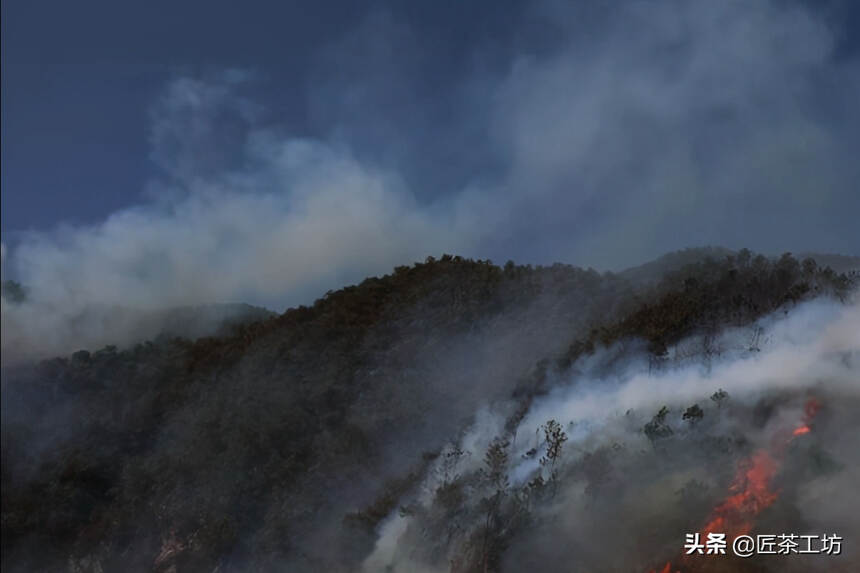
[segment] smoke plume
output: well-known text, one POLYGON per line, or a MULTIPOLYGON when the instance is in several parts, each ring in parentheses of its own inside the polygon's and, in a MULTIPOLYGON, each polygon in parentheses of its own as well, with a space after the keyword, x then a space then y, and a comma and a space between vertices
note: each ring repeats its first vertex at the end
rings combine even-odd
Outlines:
MULTIPOLYGON (((860 501, 848 484, 860 474, 856 410, 860 401, 860 305, 856 300, 848 305, 818 299, 764 318, 752 327, 725 330, 705 345, 701 336, 685 340, 670 349, 665 362, 655 367, 632 342, 607 348, 574 364, 571 374, 556 380, 550 393, 534 402, 508 439, 506 500, 528 507, 533 519, 507 543, 501 568, 509 572, 538 567, 543 570, 646 571, 673 562, 667 571, 736 570, 745 565, 724 557, 683 557, 684 533, 721 530, 731 536, 742 533, 840 534, 847 541, 860 535, 855 517, 860 501), (550 475, 545 461, 549 450, 544 431, 548 420, 556 420, 568 437, 550 475), (533 480, 539 476, 552 484, 552 495, 538 500, 533 480)), ((484 451, 505 433, 506 407, 498 405, 478 416, 472 429, 439 460, 414 498, 411 512, 392 515, 381 528, 375 551, 365 561, 365 571, 447 571, 471 545, 463 531, 481 531, 482 522, 462 517, 454 542, 444 545, 430 533, 443 496, 454 484, 464 488, 467 501, 488 494, 480 483, 484 451)), ((845 546, 842 556, 785 556, 778 562, 756 562, 783 570, 841 570, 860 561, 856 546, 845 546)))

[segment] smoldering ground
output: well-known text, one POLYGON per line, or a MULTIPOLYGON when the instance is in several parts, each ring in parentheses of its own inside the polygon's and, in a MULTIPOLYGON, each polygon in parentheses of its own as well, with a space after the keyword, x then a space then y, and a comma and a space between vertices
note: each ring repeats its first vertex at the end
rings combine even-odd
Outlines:
POLYGON ((701 338, 685 340, 669 350, 667 362, 655 368, 632 344, 610 348, 575 364, 576 376, 558 379, 549 395, 536 401, 512 433, 505 433, 505 409, 478 417, 472 430, 443 454, 421 490, 403 503, 409 510, 393 515, 381 529, 376 551, 365 561, 365 569, 448 571, 468 552, 486 550, 486 500, 498 495, 517 510, 500 510, 508 530, 500 569, 514 571, 538 568, 551 571, 647 571, 671 560, 679 571, 778 570, 848 570, 860 561, 860 552, 850 543, 860 535, 856 517, 860 501, 849 485, 860 473, 857 411, 860 404, 860 307, 818 300, 764 319, 751 328, 724 330, 713 345, 719 351, 708 357, 689 348, 703 348, 701 338), (774 457, 779 468, 767 484, 775 500, 750 517, 754 533, 840 534, 846 540, 841 556, 765 556, 746 561, 725 557, 683 558, 684 534, 700 531, 730 490, 749 457, 760 450, 774 457), (506 481, 499 491, 486 483, 486 450, 498 436, 507 436, 506 481), (542 426, 550 419, 559 421, 568 438, 551 474, 546 462, 547 444, 542 426), (822 405, 807 433, 792 436, 791 431, 810 417, 803 407, 811 399, 822 405), (444 494, 458 489, 468 510, 446 511, 444 494), (552 484, 549 496, 533 483, 538 475, 552 484), (695 403, 703 416, 683 416, 695 403), (519 522, 518 510, 530 515, 525 523, 519 522), (750 339, 764 342, 751 348, 750 339), (668 412, 655 416, 665 406, 668 412))

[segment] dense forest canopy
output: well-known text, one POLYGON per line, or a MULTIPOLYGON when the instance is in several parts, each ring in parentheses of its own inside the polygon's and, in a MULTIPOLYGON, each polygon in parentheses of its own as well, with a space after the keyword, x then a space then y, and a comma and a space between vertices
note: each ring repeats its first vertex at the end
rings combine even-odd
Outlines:
MULTIPOLYGON (((517 483, 511 471, 519 429, 536 403, 585 375, 589 358, 619 352, 619 346, 643 352, 655 372, 667 367, 686 340, 697 339, 696 360, 717 359, 719 334, 726 329, 753 329, 748 351, 757 349, 757 322, 778 310, 788 312, 810 299, 850 302, 857 278, 788 254, 772 259, 746 251, 671 258, 626 274, 602 273, 561 264, 535 267, 442 255, 327 294, 312 304, 232 325, 224 335, 191 339, 166 335, 130 346, 82 350, 66 357, 4 367, 2 412, 3 570, 133 571, 352 570, 367 568, 382 531, 397 512, 413 524, 404 536, 416 548, 410 558, 452 571, 494 571, 528 563, 523 548, 554 532, 541 507, 563 498, 569 480, 584 479, 595 507, 604 507, 619 463, 612 451, 598 448, 563 464, 570 427, 544 419, 530 455, 541 473, 528 483, 517 483), (465 451, 458 441, 488 406, 503 414, 504 424, 481 451, 465 451), (429 472, 437 476, 429 504, 416 501, 429 472)), ((677 419, 703 433, 693 436, 714 459, 726 460, 746 446, 704 434, 725 396, 713 387, 713 405, 692 405, 677 419)), ((640 429, 667 464, 682 463, 661 450, 674 432, 662 409, 640 429)), ((685 492, 691 512, 701 512, 706 498, 692 481, 685 492)), ((757 416, 755 407, 738 404, 732 415, 757 416)), ((599 369, 611 369, 619 358, 602 358, 599 369)), ((4 292, 26 294, 20 285, 4 285, 4 292)))

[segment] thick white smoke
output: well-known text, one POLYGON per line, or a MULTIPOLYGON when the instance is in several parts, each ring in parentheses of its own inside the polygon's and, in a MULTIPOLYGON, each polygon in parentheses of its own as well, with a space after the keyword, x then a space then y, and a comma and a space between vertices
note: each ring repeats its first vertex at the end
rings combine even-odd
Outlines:
MULTIPOLYGON (((542 471, 538 459, 546 452, 540 427, 551 419, 559 421, 569 437, 562 463, 574 463, 583 452, 618 443, 634 451, 651 449, 640 429, 664 405, 677 415, 695 402, 709 408, 709 396, 719 389, 725 390, 732 401, 752 403, 774 391, 799 390, 860 399, 860 303, 856 299, 848 305, 820 298, 760 320, 756 327, 725 330, 709 347, 712 353, 691 352, 691 347, 701 349, 701 338, 687 339, 670 350, 669 363, 654 371, 632 343, 624 350, 614 347, 580 360, 575 369, 582 373, 573 380, 558 379, 554 390, 534 403, 519 425, 510 452, 509 480, 517 488, 542 471), (762 335, 751 335, 758 328, 764 328, 762 335), (611 361, 616 363, 608 372, 605 365, 611 361), (618 361, 619 351, 626 360, 618 361)), ((849 509, 829 502, 826 495, 853 489, 845 483, 858 473, 860 461, 840 444, 831 445, 849 465, 844 473, 818 478, 808 487, 798 505, 813 522, 829 527, 843 526, 842 533, 856 530, 845 517, 858 508, 855 502, 849 509)), ((365 562, 365 571, 379 571, 390 565, 393 571, 407 571, 428 566, 414 559, 408 530, 410 517, 395 514, 382 525, 376 548, 365 562)), ((462 456, 460 466, 448 472, 466 474, 482 464, 482 455, 493 438, 503 435, 504 418, 485 411, 477 416, 475 424, 459 444, 461 449, 473 455, 462 456)), ((581 504, 582 492, 574 488, 556 502, 570 507, 557 509, 573 520, 577 517, 570 512, 586 511, 579 521, 595 520, 581 504)), ((422 492, 433 492, 440 485, 441 471, 430 471, 422 492)), ((802 419, 802 410, 788 412, 790 424, 802 419)), ((425 494, 416 497, 418 503, 430 504, 433 497, 425 494)))
POLYGON ((396 176, 358 163, 347 151, 316 141, 280 137, 270 131, 248 128, 237 151, 242 154, 240 165, 231 170, 219 169, 197 153, 206 155, 205 137, 217 128, 208 124, 222 114, 249 107, 232 89, 233 75, 216 84, 179 79, 161 103, 154 129, 157 159, 173 177, 158 187, 151 203, 121 211, 99 224, 27 235, 14 250, 15 277, 28 288, 24 305, 3 300, 3 361, 140 339, 134 319, 116 321, 108 315, 123 309, 150 310, 189 304, 253 301, 282 309, 286 304, 307 303, 331 288, 389 271, 394 264, 422 259, 425 255, 468 246, 471 231, 451 217, 451 210, 420 209, 396 176), (200 161, 211 167, 212 172, 201 172, 200 161))
POLYGON ((646 412, 649 416, 663 405, 677 408, 701 401, 720 388, 741 399, 749 399, 775 389, 793 389, 810 387, 823 380, 831 387, 859 392, 860 356, 860 303, 845 306, 836 302, 817 300, 801 305, 783 317, 771 317, 763 322, 767 339, 760 351, 749 351, 750 330, 727 331, 714 343, 723 355, 712 360, 709 368, 702 365, 700 356, 693 356, 694 363, 669 368, 667 372, 649 373, 647 364, 639 364, 617 375, 618 379, 582 379, 570 388, 561 388, 534 406, 520 427, 532 432, 549 419, 593 426, 624 415, 631 409, 646 412))

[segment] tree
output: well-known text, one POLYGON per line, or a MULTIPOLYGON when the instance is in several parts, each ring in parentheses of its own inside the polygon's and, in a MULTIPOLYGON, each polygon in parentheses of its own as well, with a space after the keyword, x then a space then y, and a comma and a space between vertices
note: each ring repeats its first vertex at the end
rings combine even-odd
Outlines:
POLYGON ((727 392, 721 388, 711 395, 710 399, 716 403, 718 408, 722 407, 722 404, 727 400, 729 396, 727 392))
POLYGON ((674 433, 671 427, 666 422, 666 417, 669 411, 669 409, 664 405, 652 419, 652 420, 645 425, 643 429, 647 437, 653 442, 659 439, 670 436, 674 433))
POLYGON ((481 560, 484 570, 487 570, 491 559, 491 548, 494 544, 500 516, 502 500, 506 493, 509 485, 507 474, 507 469, 509 457, 508 451, 509 441, 497 437, 489 447, 484 458, 485 467, 482 471, 487 484, 494 490, 492 495, 482 500, 486 511, 481 553, 481 560))
POLYGON ((462 449, 457 442, 451 441, 448 447, 442 452, 440 463, 436 470, 441 487, 447 486, 458 479, 461 476, 456 472, 462 457, 471 455, 471 453, 462 449))
POLYGON ((483 470, 487 483, 497 492, 503 492, 508 488, 507 468, 509 456, 507 449, 509 445, 508 441, 500 438, 496 438, 489 447, 484 457, 485 469, 483 470))
POLYGON ((12 280, 6 280, 2 282, 2 297, 6 299, 7 302, 15 304, 19 304, 25 302, 27 298, 27 289, 17 282, 12 280))
POLYGON ((686 409, 682 416, 682 420, 689 420, 691 424, 694 424, 702 419, 704 415, 704 411, 702 409, 698 404, 695 404, 686 409))
POLYGON ((760 347, 764 330, 761 326, 756 325, 752 330, 749 341, 748 348, 749 352, 760 352, 760 347))
POLYGON ((561 454, 563 445, 568 438, 561 425, 553 419, 552 419, 542 426, 544 432, 546 443, 546 452, 540 461, 541 465, 545 467, 549 464, 550 472, 550 481, 556 482, 556 476, 555 466, 561 454))

